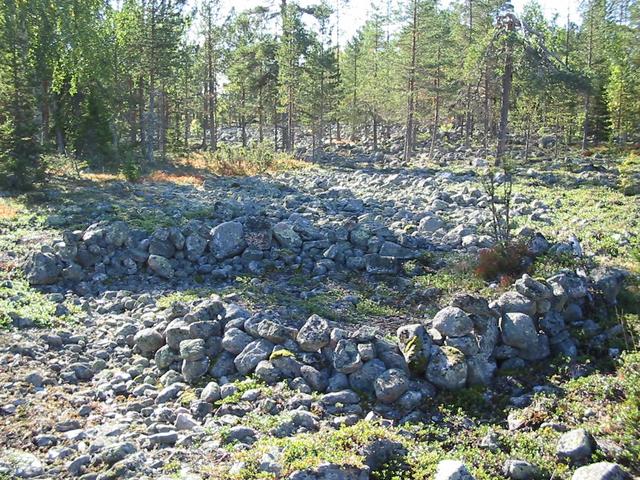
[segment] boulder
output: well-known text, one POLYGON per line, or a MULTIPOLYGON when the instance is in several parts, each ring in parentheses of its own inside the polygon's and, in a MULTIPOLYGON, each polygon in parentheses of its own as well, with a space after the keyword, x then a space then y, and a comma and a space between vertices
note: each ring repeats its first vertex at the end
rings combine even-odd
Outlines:
POLYGON ((242 223, 235 221, 225 222, 213 228, 211 231, 210 249, 217 259, 225 259, 241 254, 246 245, 244 237, 244 229, 242 223))
POLYGON ((309 317, 298 333, 296 339, 302 350, 309 352, 314 352, 319 350, 329 344, 330 340, 330 328, 327 321, 321 317, 314 314, 309 317))
POLYGON ((273 344, 265 339, 261 339, 249 343, 235 359, 234 362, 236 368, 240 374, 247 375, 253 371, 260 361, 268 359, 273 349, 273 344))
POLYGON ((47 285, 55 283, 58 280, 62 270, 61 266, 57 264, 56 256, 52 253, 43 253, 37 252, 29 255, 23 266, 23 268, 27 281, 32 285, 47 285))
POLYGON ((166 279, 171 279, 174 275, 174 270, 169 260, 163 256, 153 254, 149 256, 147 262, 150 269, 159 276, 166 279))
POLYGON ((143 355, 151 357, 165 344, 165 339, 155 328, 147 328, 137 332, 134 338, 134 343, 143 355))
POLYGON ((432 320, 432 327, 446 337, 459 337, 469 334, 473 329, 473 323, 470 317, 460 308, 449 306, 439 311, 432 320))
POLYGON ((426 378, 437 386, 449 390, 453 390, 463 388, 466 384, 468 373, 468 369, 464 354, 455 348, 446 346, 433 348, 430 361, 427 367, 426 374, 426 378))
POLYGON ((456 460, 443 460, 438 463, 436 473, 433 480, 475 480, 463 463, 456 460))
POLYGON ((289 223, 283 222, 279 222, 273 226, 273 236, 283 249, 284 248, 293 251, 298 251, 302 245, 302 240, 300 236, 289 223))
POLYGON ((522 349, 527 349, 532 345, 536 345, 538 341, 538 334, 533 320, 530 316, 523 313, 514 312, 512 313, 506 313, 501 317, 500 324, 500 328, 502 335, 503 342, 507 345, 522 349))
POLYGON ((584 429, 580 428, 565 433, 559 438, 556 449, 557 457, 564 458, 568 458, 573 461, 577 461, 585 459, 591 455, 593 451, 593 446, 590 434, 584 429))
POLYGON ((607 462, 600 462, 585 466, 576 469, 572 477, 572 480, 628 480, 632 477, 626 473, 618 464, 607 462))
POLYGON ((348 339, 340 339, 338 342, 333 353, 333 365, 336 371, 346 374, 352 373, 359 369, 362 365, 362 363, 356 344, 348 339))
POLYGON ((384 372, 375 379, 374 386, 376 397, 381 403, 391 404, 400 398, 409 388, 409 378, 402 370, 394 369, 389 369, 384 372))

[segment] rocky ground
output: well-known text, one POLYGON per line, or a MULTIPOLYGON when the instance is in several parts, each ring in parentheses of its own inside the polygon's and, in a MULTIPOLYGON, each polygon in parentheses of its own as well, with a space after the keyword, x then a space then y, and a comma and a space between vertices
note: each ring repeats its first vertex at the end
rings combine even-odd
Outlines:
POLYGON ((5 201, 10 208, 0 229, 0 321, 5 329, 0 334, 0 478, 175 478, 406 479, 527 478, 619 479, 640 473, 637 406, 639 358, 633 351, 637 319, 638 199, 619 192, 617 164, 607 156, 550 161, 543 153, 516 173, 512 213, 525 249, 519 274, 486 280, 477 274, 478 255, 493 244, 488 198, 481 183, 482 152, 443 151, 431 162, 423 154, 407 165, 392 155, 370 154, 351 146, 316 162, 310 168, 261 177, 229 178, 203 175, 189 181, 129 183, 92 177, 77 180, 54 178, 46 190, 5 201))

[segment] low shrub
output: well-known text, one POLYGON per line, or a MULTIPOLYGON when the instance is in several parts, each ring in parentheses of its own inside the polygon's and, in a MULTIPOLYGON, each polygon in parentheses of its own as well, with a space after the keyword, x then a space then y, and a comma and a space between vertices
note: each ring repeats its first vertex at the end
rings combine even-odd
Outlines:
MULTIPOLYGON (((480 250, 475 271, 476 275, 488 281, 493 280, 498 280, 502 282, 504 277, 516 278, 526 272, 530 266, 531 261, 527 254, 528 252, 527 246, 521 243, 513 243, 505 246, 501 245, 495 247, 480 250)), ((509 280, 505 278, 505 281, 509 280)))
POLYGON ((636 195, 640 194, 640 156, 633 153, 629 153, 619 167, 620 179, 620 187, 625 195, 636 195))

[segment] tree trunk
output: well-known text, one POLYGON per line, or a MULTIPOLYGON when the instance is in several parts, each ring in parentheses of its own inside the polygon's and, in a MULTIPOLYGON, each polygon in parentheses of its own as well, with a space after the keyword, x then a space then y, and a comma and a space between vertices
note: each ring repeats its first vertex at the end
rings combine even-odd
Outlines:
POLYGON ((413 14, 412 35, 411 60, 408 83, 407 100, 407 115, 405 133, 404 160, 407 161, 413 156, 414 146, 414 129, 415 89, 416 62, 417 46, 417 0, 413 0, 413 14))
MULTIPOLYGON (((510 95, 513 77, 513 47, 511 38, 507 38, 507 42, 504 69, 502 80, 502 92, 499 129, 498 136, 498 143, 495 164, 500 166, 506 147, 508 128, 508 122, 510 95)), ((507 21, 507 36, 515 29, 515 20, 510 17, 507 21)))

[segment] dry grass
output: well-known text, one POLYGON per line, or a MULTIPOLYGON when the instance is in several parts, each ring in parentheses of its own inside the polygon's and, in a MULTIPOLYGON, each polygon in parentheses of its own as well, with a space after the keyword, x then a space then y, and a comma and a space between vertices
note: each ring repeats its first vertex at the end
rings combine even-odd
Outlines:
POLYGON ((119 173, 90 173, 84 172, 81 174, 81 178, 94 182, 99 183, 105 183, 118 181, 122 181, 125 179, 123 175, 119 173))
POLYGON ((221 176, 250 176, 267 173, 273 173, 291 170, 313 168, 312 164, 308 162, 283 155, 277 155, 266 169, 256 164, 243 159, 234 161, 222 161, 213 157, 205 152, 196 152, 178 158, 173 162, 178 166, 182 166, 186 168, 190 168, 221 176))
POLYGON ((194 175, 178 173, 172 173, 161 171, 156 171, 142 178, 142 182, 155 182, 170 183, 182 185, 188 185, 200 187, 204 184, 204 177, 200 175, 194 175))
POLYGON ((10 220, 15 218, 19 214, 20 210, 12 201, 5 199, 0 199, 0 219, 6 220, 10 220))

